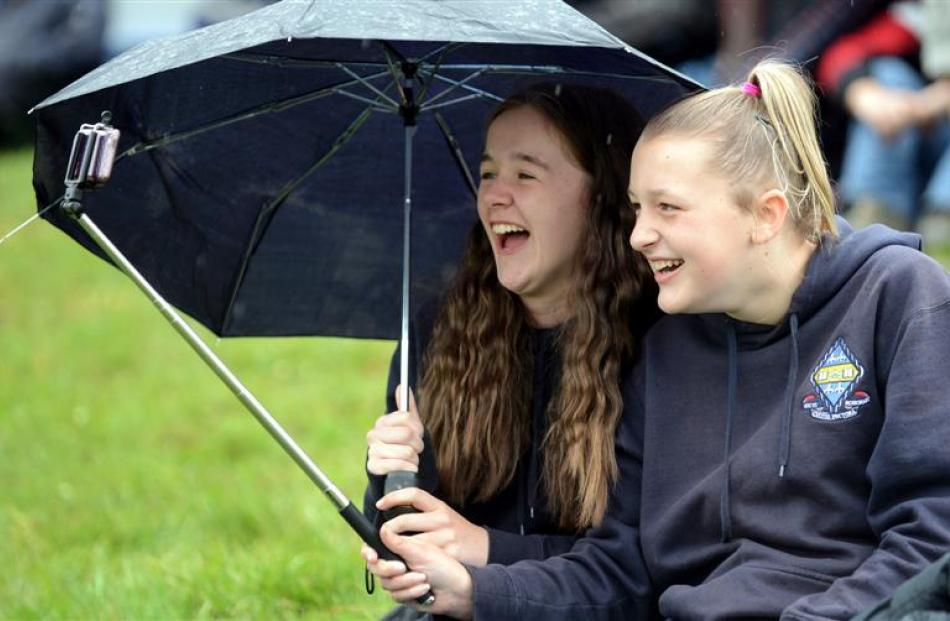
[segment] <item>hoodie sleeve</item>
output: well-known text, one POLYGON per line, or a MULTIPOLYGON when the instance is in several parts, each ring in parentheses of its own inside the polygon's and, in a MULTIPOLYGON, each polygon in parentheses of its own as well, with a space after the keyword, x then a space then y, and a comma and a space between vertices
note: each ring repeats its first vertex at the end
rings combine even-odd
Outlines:
POLYGON ((520 619, 571 620, 579 618, 598 619, 647 619, 654 613, 650 586, 639 545, 640 481, 642 457, 642 409, 634 399, 628 383, 624 395, 625 411, 617 432, 616 451, 619 473, 606 516, 600 526, 589 531, 568 553, 544 561, 522 561, 510 566, 490 565, 480 568, 469 568, 473 579, 475 619, 520 619))
POLYGON ((879 354, 890 360, 882 387, 885 397, 884 421, 866 471, 870 487, 867 518, 879 541, 878 546, 853 574, 835 581, 826 592, 801 598, 784 612, 782 619, 847 619, 892 594, 897 587, 950 549, 950 431, 950 403, 946 394, 950 345, 950 277, 934 263, 927 279, 916 279, 919 285, 901 293, 904 300, 930 300, 927 304, 908 314, 895 332, 896 338, 879 342, 879 354))

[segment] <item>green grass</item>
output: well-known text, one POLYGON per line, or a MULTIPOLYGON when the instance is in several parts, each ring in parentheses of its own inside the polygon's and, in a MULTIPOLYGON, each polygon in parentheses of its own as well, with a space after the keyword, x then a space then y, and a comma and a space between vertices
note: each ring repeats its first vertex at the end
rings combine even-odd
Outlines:
MULTIPOLYGON (((0 619, 171 619, 198 618, 374 619, 391 605, 386 595, 365 596, 358 541, 325 498, 127 279, 44 222, 39 221, 0 247, 0 568, 0 619)), ((352 499, 359 500, 363 488, 364 434, 383 407, 383 389, 392 343, 334 339, 255 339, 218 341, 203 329, 201 334, 320 466, 352 499)), ((33 213, 30 151, 0 153, 0 235, 33 213)))

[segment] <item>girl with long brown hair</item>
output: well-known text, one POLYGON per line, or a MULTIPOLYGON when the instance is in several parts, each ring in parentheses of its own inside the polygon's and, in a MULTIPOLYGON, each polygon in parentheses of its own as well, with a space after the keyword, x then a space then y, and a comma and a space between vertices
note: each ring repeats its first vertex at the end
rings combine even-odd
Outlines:
MULTIPOLYGON (((567 84, 532 86, 506 99, 490 118, 481 165, 477 204, 479 221, 471 231, 455 283, 440 303, 424 305, 413 321, 410 357, 419 370, 418 407, 382 416, 367 436, 369 479, 364 509, 371 518, 396 505, 412 505, 421 512, 392 519, 391 526, 418 534, 465 563, 480 565, 546 557, 568 550, 578 535, 601 520, 617 472, 613 440, 623 406, 619 386, 623 372, 629 368, 638 336, 656 316, 655 295, 645 263, 636 259, 625 241, 634 223, 626 192, 629 158, 642 125, 639 116, 621 96, 604 90, 567 84), (380 500, 384 475, 394 470, 418 470, 423 488, 395 492, 380 500)), ((395 393, 395 373, 391 373, 389 393, 395 393)), ((375 558, 368 547, 363 556, 375 558)))

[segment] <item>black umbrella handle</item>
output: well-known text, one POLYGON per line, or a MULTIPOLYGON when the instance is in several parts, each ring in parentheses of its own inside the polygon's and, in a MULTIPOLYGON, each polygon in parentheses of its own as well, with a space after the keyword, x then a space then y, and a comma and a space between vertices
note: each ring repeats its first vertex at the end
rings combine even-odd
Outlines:
MULTIPOLYGON (((402 489, 419 487, 416 473, 409 471, 394 471, 389 473, 385 476, 384 489, 384 495, 402 489)), ((383 512, 382 522, 386 522, 400 515, 414 513, 419 511, 411 505, 399 505, 383 512)))
MULTIPOLYGON (((351 502, 340 511, 341 515, 364 542, 375 550, 381 559, 385 560, 402 562, 408 568, 408 564, 400 557, 387 548, 382 542, 376 529, 359 509, 351 502)), ((431 605, 435 600, 435 595, 430 591, 416 599, 416 602, 422 605, 431 605)))

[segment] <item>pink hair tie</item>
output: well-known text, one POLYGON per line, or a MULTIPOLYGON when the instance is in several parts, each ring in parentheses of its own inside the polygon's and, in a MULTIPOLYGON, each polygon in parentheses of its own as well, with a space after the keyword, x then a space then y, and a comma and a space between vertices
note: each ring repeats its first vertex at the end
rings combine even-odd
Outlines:
POLYGON ((756 85, 752 83, 747 81, 740 86, 740 90, 745 94, 757 98, 761 96, 761 89, 756 85))

